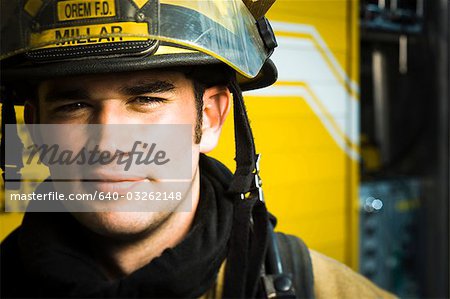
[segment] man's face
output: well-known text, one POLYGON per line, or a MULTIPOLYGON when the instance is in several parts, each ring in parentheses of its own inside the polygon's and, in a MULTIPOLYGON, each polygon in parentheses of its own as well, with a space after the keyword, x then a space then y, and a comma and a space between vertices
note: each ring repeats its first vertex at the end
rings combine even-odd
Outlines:
MULTIPOLYGON (((71 125, 98 124, 102 125, 121 124, 145 125, 150 124, 190 124, 192 128, 191 132, 192 170, 188 192, 192 193, 192 205, 195 210, 199 189, 199 174, 198 167, 199 153, 211 151, 217 143, 222 125, 229 110, 230 95, 227 89, 222 87, 213 87, 206 90, 203 98, 204 104, 202 112, 203 121, 201 142, 196 145, 194 132, 198 118, 192 81, 186 78, 183 73, 155 71, 156 72, 140 72, 117 74, 82 76, 44 81, 39 86, 37 107, 28 106, 28 110, 34 110, 32 123, 38 121, 42 124, 67 124, 71 125)), ((169 218, 174 210, 169 210, 162 212, 123 212, 73 213, 79 221, 92 230, 104 235, 127 238, 157 228, 169 218)), ((138 190, 143 191, 148 185, 148 191, 152 190, 154 182, 143 167, 134 169, 131 180, 140 182, 138 190)), ((114 170, 113 179, 106 187, 104 183, 100 188, 107 188, 103 191, 122 189, 124 185, 129 186, 126 181, 129 175, 123 175, 114 170)), ((71 189, 76 193, 84 190, 80 182, 72 182, 71 189)), ((110 169, 116 169, 107 164, 99 173, 105 172, 111 174, 110 169)), ((114 152, 114 142, 106 142, 104 146, 109 146, 108 151, 114 152)), ((129 191, 135 191, 127 187, 129 191)), ((73 147, 77 146, 75 141, 73 147)))

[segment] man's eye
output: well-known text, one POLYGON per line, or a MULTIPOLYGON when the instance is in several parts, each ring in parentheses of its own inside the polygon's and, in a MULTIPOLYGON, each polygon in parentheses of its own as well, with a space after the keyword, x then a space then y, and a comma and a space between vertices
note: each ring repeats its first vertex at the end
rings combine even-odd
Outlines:
POLYGON ((151 106, 155 106, 159 104, 167 102, 167 100, 162 98, 145 96, 137 96, 139 97, 135 97, 130 101, 132 105, 133 104, 144 105, 151 106))
POLYGON ((85 103, 81 102, 77 102, 73 103, 60 106, 55 109, 57 113, 58 112, 75 112, 85 108, 89 107, 89 105, 85 103))

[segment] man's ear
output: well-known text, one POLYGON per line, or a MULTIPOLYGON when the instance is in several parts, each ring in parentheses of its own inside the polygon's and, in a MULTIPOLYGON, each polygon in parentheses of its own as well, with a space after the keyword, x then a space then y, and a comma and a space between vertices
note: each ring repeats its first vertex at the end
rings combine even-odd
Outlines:
POLYGON ((227 87, 223 86, 213 86, 205 90, 203 97, 203 107, 202 111, 203 115, 202 126, 202 136, 200 144, 200 152, 207 153, 213 150, 216 146, 219 140, 222 127, 229 113, 231 105, 231 94, 227 87))

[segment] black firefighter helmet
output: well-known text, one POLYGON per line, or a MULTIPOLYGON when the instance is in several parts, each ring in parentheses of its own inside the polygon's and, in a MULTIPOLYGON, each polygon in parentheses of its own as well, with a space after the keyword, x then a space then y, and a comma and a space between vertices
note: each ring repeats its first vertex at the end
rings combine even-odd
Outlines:
MULTIPOLYGON (((275 83, 277 76, 276 67, 269 58, 277 44, 269 23, 264 15, 275 0, 72 0, 1 0, 1 28, 0 61, 2 93, 0 99, 4 104, 3 123, 14 122, 12 103, 22 105, 24 98, 14 93, 14 87, 49 78, 89 74, 96 74, 175 67, 207 67, 221 66, 228 69, 234 84, 230 88, 234 95, 235 109, 237 160, 237 176, 248 176, 244 184, 248 190, 251 179, 247 172, 253 172, 256 166, 253 140, 240 91, 265 87, 275 83)), ((216 80, 207 72, 203 80, 216 80)), ((200 68, 196 75, 202 77, 202 72, 200 68)))

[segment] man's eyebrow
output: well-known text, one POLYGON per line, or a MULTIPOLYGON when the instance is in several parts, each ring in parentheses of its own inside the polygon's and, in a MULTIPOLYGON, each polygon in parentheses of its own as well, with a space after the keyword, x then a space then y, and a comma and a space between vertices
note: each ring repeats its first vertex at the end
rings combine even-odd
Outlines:
POLYGON ((85 89, 81 88, 61 89, 55 88, 57 89, 50 90, 46 96, 45 94, 44 101, 47 102, 54 102, 66 100, 84 100, 89 98, 89 94, 88 93, 85 89))
POLYGON ((171 91, 175 89, 175 85, 166 81, 155 81, 151 82, 139 82, 131 86, 128 86, 120 88, 120 92, 127 95, 140 95, 150 93, 161 93, 171 91))

